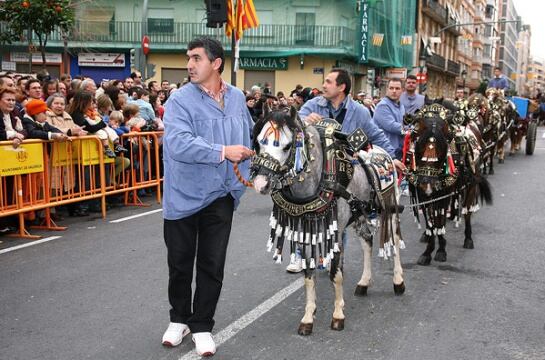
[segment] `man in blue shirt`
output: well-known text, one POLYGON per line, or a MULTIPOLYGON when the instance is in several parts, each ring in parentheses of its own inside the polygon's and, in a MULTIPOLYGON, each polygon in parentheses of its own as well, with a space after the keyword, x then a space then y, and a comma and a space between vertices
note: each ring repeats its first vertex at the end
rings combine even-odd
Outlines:
POLYGON ((418 110, 423 107, 425 102, 425 98, 423 95, 416 93, 417 85, 417 79, 415 75, 408 75, 405 84, 405 91, 401 95, 399 100, 403 105, 405 110, 405 114, 414 114, 418 110))
POLYGON ((395 159, 401 159, 402 155, 402 149, 405 131, 403 127, 403 119, 405 112, 404 105, 399 101, 402 90, 402 81, 399 79, 390 79, 388 82, 386 97, 383 98, 376 107, 373 119, 379 128, 383 130, 395 150, 395 159))
POLYGON ((229 238, 233 213, 244 191, 244 187, 235 176, 231 162, 240 164, 241 173, 247 178, 249 170, 248 158, 252 156, 250 137, 253 122, 247 109, 244 95, 240 90, 225 83, 220 76, 224 67, 224 52, 220 42, 204 36, 188 43, 188 71, 192 82, 172 93, 167 102, 164 117, 165 131, 163 147, 164 155, 164 195, 163 199, 164 237, 167 249, 169 280, 170 324, 163 337, 163 344, 167 346, 178 346, 186 334, 192 331, 197 353, 202 356, 212 356, 217 349, 210 332, 214 325, 214 316, 222 285, 227 246, 229 238), (192 282, 196 257, 196 286, 192 297, 192 282))
MULTIPOLYGON (((332 69, 330 73, 325 78, 323 86, 323 94, 308 101, 303 105, 299 111, 300 117, 308 124, 312 124, 317 122, 324 118, 333 118, 342 125, 342 131, 346 133, 350 133, 359 127, 365 132, 372 144, 381 147, 392 156, 394 156, 394 150, 384 133, 380 130, 372 120, 368 109, 359 103, 353 100, 349 95, 351 87, 351 82, 350 77, 346 70, 342 69, 332 69)), ((395 166, 402 166, 400 162, 395 166)))
POLYGON ((494 73, 495 77, 490 80, 488 84, 488 88, 493 88, 500 89, 504 90, 504 91, 509 89, 509 85, 508 81, 502 73, 501 68, 497 67, 496 67, 494 71, 494 73))

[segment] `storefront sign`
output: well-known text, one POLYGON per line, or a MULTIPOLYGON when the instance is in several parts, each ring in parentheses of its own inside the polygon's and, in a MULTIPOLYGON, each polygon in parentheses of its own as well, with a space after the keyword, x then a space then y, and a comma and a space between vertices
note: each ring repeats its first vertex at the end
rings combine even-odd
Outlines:
POLYGON ((261 58, 251 57, 240 57, 240 69, 251 70, 288 70, 288 59, 283 57, 277 58, 265 57, 261 58))
POLYGON ((43 154, 43 146, 41 143, 31 144, 23 144, 16 148, 15 149, 11 143, 8 145, 4 145, 0 146, 0 159, 3 159, 0 163, 0 176, 8 176, 26 174, 40 172, 44 171, 43 154))
POLYGON ((368 63, 368 40, 369 20, 368 16, 369 10, 369 5, 368 0, 362 0, 361 4, 360 13, 360 29, 359 56, 358 63, 368 63))
POLYGON ((12 61, 2 61, 1 66, 2 70, 6 71, 10 70, 12 71, 16 71, 16 63, 12 61))
POLYGON ((405 68, 387 68, 385 72, 385 78, 390 79, 396 78, 399 79, 405 79, 407 75, 407 69, 405 68))
POLYGON ((78 56, 78 65, 81 66, 106 67, 125 67, 125 54, 121 53, 79 53, 78 56))
MULTIPOLYGON (((29 53, 13 52, 10 55, 10 60, 14 62, 23 63, 28 63, 29 59, 29 53)), ((47 64, 58 64, 62 63, 62 54, 45 53, 45 55, 47 64)), ((42 62, 42 54, 38 52, 36 53, 32 53, 32 63, 41 64, 42 62)))

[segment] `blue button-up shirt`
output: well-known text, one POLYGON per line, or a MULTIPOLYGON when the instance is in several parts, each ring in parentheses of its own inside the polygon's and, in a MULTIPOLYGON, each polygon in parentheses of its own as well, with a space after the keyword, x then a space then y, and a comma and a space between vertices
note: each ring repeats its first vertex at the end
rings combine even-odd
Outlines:
POLYGON ((496 77, 491 79, 488 84, 489 89, 490 88, 503 89, 509 89, 509 85, 508 80, 503 76, 499 76, 501 77, 496 77))
MULTIPOLYGON (((231 194, 235 200, 236 207, 245 189, 244 185, 240 183, 234 173, 232 165, 228 160, 222 160, 222 151, 224 145, 243 145, 251 148, 250 134, 253 126, 253 122, 247 108, 244 95, 239 89, 228 85, 224 97, 224 109, 197 85, 189 83, 173 93, 166 103, 164 116, 165 132, 163 146, 164 176, 163 205, 163 215, 165 219, 174 220, 187 217, 204 208, 218 198, 231 194)), ((249 174, 249 160, 239 163, 239 169, 243 177, 247 178, 249 174)))
MULTIPOLYGON (((346 113, 342 125, 342 131, 349 134, 359 127, 363 130, 373 145, 376 145, 382 148, 392 156, 395 156, 395 151, 387 138, 381 129, 376 125, 372 119, 368 109, 348 97, 346 100, 346 113)), ((311 113, 316 113, 325 118, 329 118, 329 101, 321 95, 306 102, 299 111, 299 116, 303 119, 311 113)), ((342 106, 338 108, 343 109, 342 106)))

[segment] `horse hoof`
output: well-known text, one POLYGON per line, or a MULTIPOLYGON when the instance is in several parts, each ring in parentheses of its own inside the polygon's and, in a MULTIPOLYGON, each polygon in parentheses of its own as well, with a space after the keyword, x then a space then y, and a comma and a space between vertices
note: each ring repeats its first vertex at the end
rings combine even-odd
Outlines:
POLYGON ((463 248, 468 249, 474 249, 474 244, 472 239, 465 239, 464 242, 463 248))
POLYGON ((405 290, 405 285, 403 281, 402 283, 398 285, 394 284, 394 291, 395 295, 399 295, 397 296, 404 294, 405 290))
POLYGON ((418 260, 417 263, 418 265, 422 265, 425 266, 430 265, 431 261, 431 256, 429 255, 421 255, 418 260))
POLYGON ((366 296, 367 294, 367 292, 368 286, 358 285, 357 286, 354 293, 355 296, 366 296))
POLYGON ((492 169, 490 169, 488 173, 490 175, 494 175, 494 170, 492 169))
POLYGON ((306 324, 304 323, 300 323, 298 330, 298 334, 303 336, 307 336, 311 334, 313 329, 313 323, 306 324))
POLYGON ((344 329, 344 319, 337 319, 333 318, 331 322, 331 329, 333 330, 340 331, 344 329))
POLYGON ((436 252, 435 257, 434 255, 434 260, 440 262, 446 262, 447 258, 447 256, 446 252, 438 252, 440 251, 436 252))

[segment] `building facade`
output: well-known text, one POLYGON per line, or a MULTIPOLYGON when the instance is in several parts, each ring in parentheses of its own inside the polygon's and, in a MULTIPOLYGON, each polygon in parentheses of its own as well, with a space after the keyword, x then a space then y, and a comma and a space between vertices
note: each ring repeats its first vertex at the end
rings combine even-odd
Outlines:
POLYGON ((497 22, 499 18, 498 5, 497 6, 498 0, 487 0, 484 15, 484 20, 489 23, 484 25, 483 49, 482 68, 482 78, 487 80, 492 78, 494 75, 494 68, 499 65, 497 57, 500 37, 499 34, 499 24, 491 22, 497 22))
POLYGON ((436 0, 420 0, 418 6, 418 19, 417 23, 418 41, 419 67, 422 68, 425 64, 427 75, 426 92, 431 97, 452 97, 455 91, 457 84, 457 79, 461 75, 461 70, 457 48, 458 44, 458 38, 461 34, 460 26, 454 26, 461 23, 460 17, 456 11, 457 5, 457 1, 436 0))
POLYGON ((528 83, 528 79, 527 75, 531 59, 530 55, 531 39, 531 29, 530 25, 523 25, 522 30, 519 34, 519 38, 517 42, 518 57, 517 55, 516 88, 517 94, 520 96, 526 96, 526 97, 530 95, 530 89, 528 83))
POLYGON ((500 42, 497 51, 498 66, 502 69, 502 71, 509 81, 509 85, 510 89, 516 89, 518 48, 517 48, 518 34, 520 30, 520 19, 517 14, 513 0, 499 0, 499 19, 503 21, 511 21, 509 22, 499 23, 499 28, 500 42))
MULTIPOLYGON (((148 0, 147 20, 143 20, 143 2, 139 0, 115 1, 98 0, 90 2, 82 2, 77 11, 75 30, 67 37, 66 52, 61 34, 53 33, 47 49, 55 63, 47 64, 51 74, 57 76, 62 72, 68 72, 72 75, 88 75, 97 81, 127 76, 137 65, 131 54, 131 50, 140 48, 144 32, 150 39, 150 50, 146 63, 155 65, 155 74, 149 79, 181 82, 187 78, 187 58, 185 54, 188 42, 197 36, 208 35, 219 39, 226 50, 226 62, 223 77, 231 82, 231 41, 225 36, 223 28, 216 29, 206 28, 206 4, 201 0, 190 0, 179 2, 164 0, 148 0), (143 31, 142 24, 146 24, 147 31, 143 31)), ((357 34, 360 24, 359 2, 351 0, 340 0, 333 2, 322 0, 289 0, 281 2, 254 1, 260 24, 258 28, 246 31, 240 43, 240 69, 237 73, 237 87, 249 89, 252 85, 262 85, 266 82, 271 83, 274 91, 290 92, 298 83, 304 86, 321 88, 325 75, 333 67, 339 66, 349 69, 355 83, 362 83, 366 70, 365 64, 358 64, 357 34)), ((3 60, 17 59, 18 71, 24 71, 24 57, 16 54, 28 51, 28 44, 17 43, 13 46, 2 48, 3 60)))
POLYGON ((529 62, 528 73, 527 72, 528 86, 529 96, 534 97, 540 94, 545 94, 545 60, 535 58, 531 58, 529 62))

